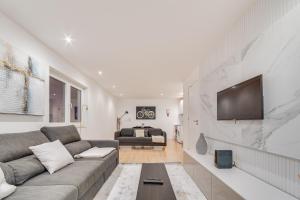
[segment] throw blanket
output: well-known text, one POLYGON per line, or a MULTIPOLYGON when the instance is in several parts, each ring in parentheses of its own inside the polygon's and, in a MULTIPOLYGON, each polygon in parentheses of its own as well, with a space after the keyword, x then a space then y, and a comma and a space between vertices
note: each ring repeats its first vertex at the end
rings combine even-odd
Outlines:
POLYGON ((100 158, 104 157, 109 154, 114 150, 115 150, 115 148, 109 147, 102 148, 96 147, 92 147, 94 148, 88 149, 88 150, 74 156, 74 158, 100 158))
POLYGON ((157 143, 164 143, 165 141, 164 137, 162 136, 152 136, 152 142, 157 143))

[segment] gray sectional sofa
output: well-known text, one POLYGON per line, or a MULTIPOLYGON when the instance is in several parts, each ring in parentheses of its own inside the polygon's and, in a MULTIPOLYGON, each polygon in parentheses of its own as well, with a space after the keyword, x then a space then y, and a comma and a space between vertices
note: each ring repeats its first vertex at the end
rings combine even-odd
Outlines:
POLYGON ((155 128, 149 127, 151 128, 143 128, 135 127, 133 128, 124 128, 119 131, 115 132, 115 136, 114 138, 119 141, 120 146, 163 146, 163 147, 167 146, 167 136, 166 132, 161 130, 162 129, 155 128), (163 136, 165 140, 164 141, 166 142, 162 143, 158 143, 152 142, 152 140, 151 136, 155 136, 163 136), (144 131, 144 137, 136 137, 135 134, 135 130, 137 130, 138 129, 143 129, 144 131))
POLYGON ((45 127, 38 131, 22 133, 6 134, 0 134, 0 166, 4 172, 7 182, 17 186, 17 190, 10 196, 4 200, 92 200, 98 191, 119 163, 119 142, 112 140, 105 140, 93 141, 81 140, 75 126, 66 126, 64 127, 45 127), (75 159, 75 162, 50 175, 43 166, 31 152, 28 147, 56 140, 60 140, 72 155, 77 154, 90 148, 95 146, 102 147, 115 147, 116 149, 104 158, 75 159))

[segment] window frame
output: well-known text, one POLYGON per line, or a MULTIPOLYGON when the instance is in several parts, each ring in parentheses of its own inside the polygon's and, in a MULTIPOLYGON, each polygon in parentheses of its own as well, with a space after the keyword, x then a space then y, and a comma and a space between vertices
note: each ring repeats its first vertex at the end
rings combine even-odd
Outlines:
POLYGON ((65 108, 64 115, 65 113, 65 118, 64 122, 50 122, 50 96, 48 96, 48 104, 49 102, 48 111, 48 123, 52 126, 59 126, 68 124, 75 125, 75 126, 80 128, 84 127, 83 122, 84 121, 83 116, 83 107, 85 100, 86 90, 88 89, 79 86, 71 82, 73 82, 74 81, 69 81, 68 78, 63 78, 58 75, 55 74, 57 73, 50 73, 49 76, 49 86, 48 88, 50 92, 50 77, 62 82, 65 84, 65 108), (71 122, 71 87, 80 90, 81 94, 81 117, 79 122, 71 122))
POLYGON ((82 102, 83 98, 83 89, 82 89, 78 87, 73 84, 69 84, 70 94, 69 94, 70 96, 69 101, 70 107, 69 105, 70 113, 69 111, 70 119, 70 123, 73 124, 81 124, 82 122, 82 108, 83 102, 82 104, 83 100, 82 102), (71 110, 73 105, 72 104, 71 99, 72 101, 71 97, 72 87, 75 89, 76 89, 80 91, 80 120, 78 121, 71 121, 71 110))
POLYGON ((49 102, 48 111, 48 122, 51 124, 65 124, 66 122, 67 117, 66 113, 67 107, 66 103, 67 89, 67 83, 63 80, 58 77, 53 75, 49 75, 49 85, 48 90, 49 88, 48 96, 49 94, 48 99, 48 104, 49 102), (63 83, 64 83, 64 121, 60 122, 50 122, 50 80, 51 78, 55 79, 63 83))

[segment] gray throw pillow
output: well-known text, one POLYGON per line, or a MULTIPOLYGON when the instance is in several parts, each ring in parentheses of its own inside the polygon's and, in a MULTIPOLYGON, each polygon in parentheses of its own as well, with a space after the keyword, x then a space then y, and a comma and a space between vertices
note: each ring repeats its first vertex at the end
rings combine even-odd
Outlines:
POLYGON ((156 128, 152 128, 148 130, 148 134, 150 137, 153 136, 162 136, 163 135, 163 131, 160 129, 156 128))
POLYGON ((134 137, 134 129, 132 128, 125 128, 121 130, 120 135, 124 137, 134 137))
POLYGON ((7 183, 13 185, 15 185, 15 179, 13 170, 10 166, 5 163, 1 163, 0 161, 0 168, 1 168, 3 172, 7 183))
POLYGON ((29 179, 44 172, 45 170, 44 166, 41 163, 34 155, 32 155, 27 157, 26 157, 16 160, 6 163, 13 171, 15 179, 15 184, 13 185, 21 185, 29 179))

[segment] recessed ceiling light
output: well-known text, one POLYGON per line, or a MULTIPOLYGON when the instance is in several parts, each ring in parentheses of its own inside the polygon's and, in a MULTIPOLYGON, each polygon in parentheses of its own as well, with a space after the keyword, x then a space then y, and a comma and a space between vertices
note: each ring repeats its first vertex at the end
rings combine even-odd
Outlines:
POLYGON ((161 96, 164 96, 164 93, 160 93, 161 96))
POLYGON ((113 85, 112 88, 115 89, 116 87, 116 85, 113 85))
POLYGON ((122 93, 120 93, 120 97, 124 96, 124 94, 122 93))
POLYGON ((98 74, 101 75, 104 73, 102 71, 98 71, 98 74))
POLYGON ((64 39, 66 44, 69 45, 71 45, 73 41, 73 39, 71 35, 66 35, 66 33, 64 39))

